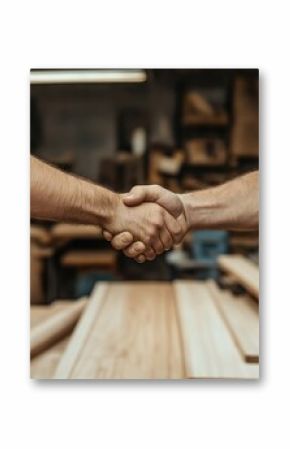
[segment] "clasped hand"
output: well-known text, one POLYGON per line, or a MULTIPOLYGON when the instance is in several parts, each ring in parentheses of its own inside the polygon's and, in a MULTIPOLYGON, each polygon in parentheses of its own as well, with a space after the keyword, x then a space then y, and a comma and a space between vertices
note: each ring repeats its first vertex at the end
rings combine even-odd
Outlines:
POLYGON ((140 263, 146 260, 152 260, 158 255, 169 249, 175 244, 180 243, 188 229, 186 214, 181 198, 176 194, 157 185, 149 186, 135 186, 128 194, 120 195, 119 200, 116 206, 114 215, 109 223, 105 227, 103 231, 103 235, 106 240, 110 241, 113 247, 118 250, 123 250, 124 254, 140 263))

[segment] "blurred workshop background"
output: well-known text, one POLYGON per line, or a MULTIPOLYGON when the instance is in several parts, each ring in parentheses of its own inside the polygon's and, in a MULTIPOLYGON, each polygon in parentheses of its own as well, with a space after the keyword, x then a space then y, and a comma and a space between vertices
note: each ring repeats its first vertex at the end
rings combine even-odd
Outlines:
MULTIPOLYGON (((147 70, 91 70, 83 71, 31 70, 31 153, 66 171, 81 175, 118 192, 128 192, 135 184, 159 184, 175 192, 193 191, 222 183, 239 175, 258 168, 259 158, 258 70, 210 69, 151 69, 147 70)), ((117 252, 102 238, 100 230, 95 227, 31 220, 31 304, 47 304, 58 298, 77 298, 90 293, 95 283, 100 280, 133 280, 216 279, 220 284, 228 282, 226 276, 221 276, 217 262, 221 254, 240 254, 258 264, 258 232, 231 232, 208 230, 189 233, 181 246, 177 247, 152 261, 140 265, 117 252)))

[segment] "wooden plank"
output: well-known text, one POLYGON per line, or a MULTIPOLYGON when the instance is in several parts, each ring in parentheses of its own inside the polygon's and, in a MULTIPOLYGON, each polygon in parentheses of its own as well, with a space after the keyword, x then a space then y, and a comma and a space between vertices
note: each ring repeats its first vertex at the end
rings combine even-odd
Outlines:
POLYGON ((64 254, 61 259, 61 264, 64 266, 82 267, 95 266, 106 268, 115 268, 117 259, 117 255, 116 251, 112 250, 99 250, 95 251, 89 250, 88 251, 82 250, 72 250, 64 254))
POLYGON ((209 282, 209 287, 213 297, 233 338, 245 361, 249 363, 259 363, 259 313, 257 303, 247 296, 236 297, 230 292, 220 289, 214 281, 209 282))
POLYGON ((168 283, 123 282, 110 284, 100 314, 91 329, 82 350, 78 352, 73 368, 67 377, 74 379, 155 379, 184 378, 184 369, 182 347, 177 321, 172 286, 168 283))
POLYGON ((64 308, 50 316, 39 324, 32 328, 30 335, 30 355, 33 357, 54 344, 70 333, 78 320, 82 312, 87 301, 86 299, 81 299, 64 308))
POLYGON ((259 298, 259 268, 251 261, 242 256, 238 255, 223 255, 218 258, 218 263, 220 268, 225 271, 233 275, 241 285, 257 298, 259 298))
POLYGON ((92 327, 95 322, 102 307, 108 286, 106 282, 99 282, 95 287, 90 297, 89 301, 83 314, 75 329, 75 330, 63 355, 56 368, 54 375, 54 379, 65 379, 69 378, 76 361, 82 350, 88 337, 92 327))
POLYGON ((94 239, 94 238, 98 239, 102 238, 101 228, 97 226, 91 225, 70 224, 64 223, 59 223, 54 225, 51 229, 51 237, 55 240, 59 240, 82 239, 94 239))
POLYGON ((31 225, 30 230, 30 238, 34 241, 43 245, 49 245, 51 242, 51 236, 50 231, 45 228, 46 227, 35 225, 31 225))
POLYGON ((48 305, 31 305, 30 310, 30 327, 31 329, 35 327, 36 325, 41 323, 41 322, 59 312, 59 311, 70 307, 74 302, 72 304, 72 300, 57 300, 52 303, 48 305))
POLYGON ((258 365, 248 364, 244 362, 216 306, 207 286, 203 282, 193 281, 175 281, 176 296, 185 355, 186 376, 193 378, 212 378, 257 379, 259 376, 259 369, 258 365))
POLYGON ((30 377, 33 379, 50 379, 53 377, 56 367, 59 362, 66 347, 69 341, 69 335, 62 340, 55 344, 51 347, 43 352, 39 354, 30 361, 30 377))

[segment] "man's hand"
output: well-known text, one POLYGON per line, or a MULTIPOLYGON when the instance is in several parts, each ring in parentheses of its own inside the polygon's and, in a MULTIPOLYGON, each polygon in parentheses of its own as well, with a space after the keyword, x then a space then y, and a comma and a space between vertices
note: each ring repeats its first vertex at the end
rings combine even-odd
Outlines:
POLYGON ((113 246, 117 249, 122 249, 127 247, 134 239, 135 243, 126 249, 126 254, 132 257, 144 252, 149 260, 152 260, 156 254, 160 254, 164 251, 172 246, 173 242, 179 239, 182 232, 182 228, 179 222, 162 207, 156 203, 146 202, 134 207, 127 207, 119 196, 115 206, 113 215, 104 226, 104 236, 109 240, 111 235, 115 236, 112 241, 113 246))
MULTIPOLYGON (((189 227, 183 203, 180 196, 158 185, 152 185, 150 186, 135 186, 128 194, 122 195, 123 203, 131 207, 135 207, 138 205, 148 202, 152 202, 159 205, 176 218, 180 226, 180 232, 174 234, 171 243, 170 247, 175 243, 180 243, 189 227)), ((116 235, 112 238, 112 234, 104 232, 104 236, 107 240, 111 241, 112 245, 115 249, 123 249, 125 255, 129 257, 135 258, 136 261, 143 262, 146 260, 152 260, 156 254, 152 254, 152 251, 145 251, 144 245, 139 241, 132 243, 134 239, 132 235, 127 232, 116 235)))

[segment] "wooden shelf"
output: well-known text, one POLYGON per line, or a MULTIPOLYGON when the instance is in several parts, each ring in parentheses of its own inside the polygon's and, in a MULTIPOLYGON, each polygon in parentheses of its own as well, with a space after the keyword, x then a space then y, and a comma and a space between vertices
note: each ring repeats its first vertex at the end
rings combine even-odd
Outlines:
POLYGON ((251 294, 257 299, 259 299, 259 267, 255 265, 252 261, 242 256, 238 255, 223 255, 218 258, 218 263, 220 268, 224 271, 232 275, 237 281, 240 284, 251 294))
POLYGON ((67 252, 61 259, 61 265, 68 267, 98 267, 114 269, 116 265, 117 255, 116 251, 110 250, 101 250, 97 251, 83 250, 73 250, 67 252))
POLYGON ((227 126, 229 123, 229 119, 227 114, 225 113, 219 113, 221 114, 207 115, 190 115, 183 117, 182 121, 182 125, 185 126, 227 126))
POLYGON ((94 238, 98 239, 102 238, 101 234, 101 230, 98 226, 88 225, 68 224, 62 223, 54 225, 51 229, 51 235, 54 240, 79 239, 94 239, 94 238))

